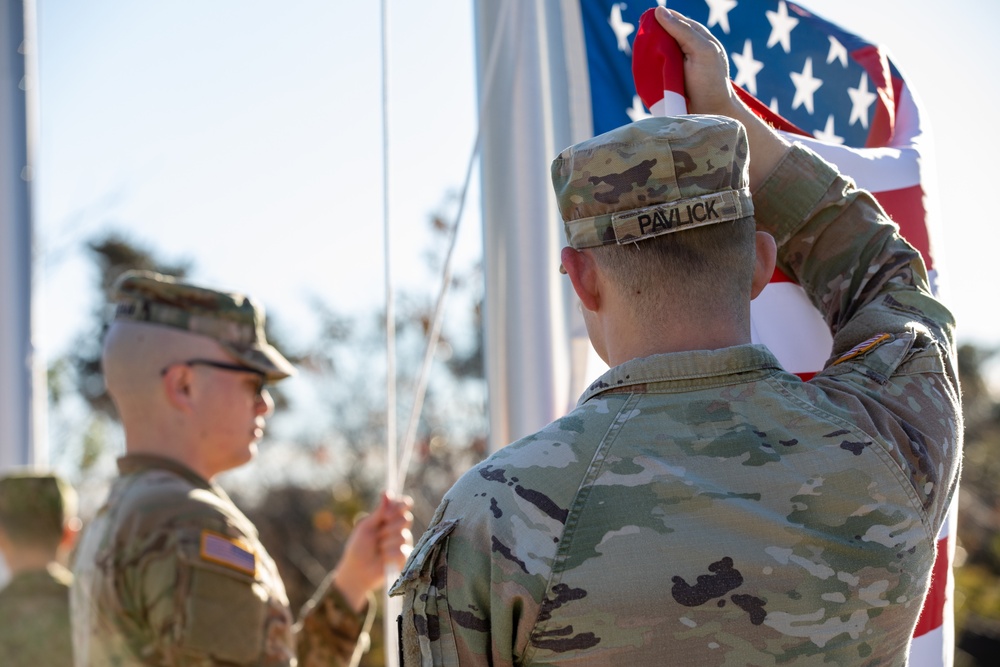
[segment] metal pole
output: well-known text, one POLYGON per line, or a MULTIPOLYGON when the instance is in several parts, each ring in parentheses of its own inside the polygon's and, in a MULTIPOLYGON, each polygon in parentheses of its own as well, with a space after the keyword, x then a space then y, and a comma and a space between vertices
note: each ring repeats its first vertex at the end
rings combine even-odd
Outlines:
POLYGON ((34 344, 34 276, 31 191, 33 138, 36 130, 35 21, 33 0, 0 0, 0 468, 46 463, 44 444, 44 413, 46 397, 42 366, 34 344))
POLYGON ((568 73, 572 65, 567 54, 569 3, 532 0, 512 4, 476 0, 477 45, 480 82, 494 41, 502 40, 490 101, 480 108, 481 127, 483 235, 486 291, 484 309, 485 361, 489 395, 490 451, 537 430, 569 409, 578 395, 573 386, 571 336, 573 302, 569 282, 558 271, 563 232, 550 183, 549 164, 558 151, 575 140, 571 92, 568 73), (510 29, 497 33, 501 11, 510 9, 510 29))

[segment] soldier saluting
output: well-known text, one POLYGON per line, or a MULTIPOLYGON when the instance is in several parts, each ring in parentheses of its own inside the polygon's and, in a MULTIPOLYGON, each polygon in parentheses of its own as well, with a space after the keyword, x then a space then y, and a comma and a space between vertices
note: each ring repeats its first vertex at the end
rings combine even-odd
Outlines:
POLYGON ((699 115, 644 119, 568 148, 552 164, 552 180, 569 244, 560 257, 581 303, 591 343, 611 368, 584 392, 575 410, 536 433, 502 449, 465 475, 447 494, 391 592, 404 596, 401 636, 406 665, 869 665, 904 665, 935 557, 935 540, 958 482, 962 429, 952 315, 931 296, 923 261, 871 197, 805 147, 789 144, 743 105, 730 86, 725 51, 705 27, 661 7, 656 20, 682 47, 688 107, 699 115), (809 383, 785 371, 766 347, 751 344, 749 304, 771 278, 775 263, 804 287, 834 334, 834 356, 809 383))

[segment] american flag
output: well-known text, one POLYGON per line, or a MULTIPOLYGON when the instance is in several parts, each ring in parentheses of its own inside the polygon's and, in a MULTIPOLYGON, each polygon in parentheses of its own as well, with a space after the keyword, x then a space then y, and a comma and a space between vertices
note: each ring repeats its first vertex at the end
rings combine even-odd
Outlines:
MULTIPOLYGON (((919 106, 898 69, 880 47, 817 16, 800 5, 780 0, 671 0, 667 2, 619 2, 608 0, 579 0, 586 52, 594 135, 660 111, 662 90, 677 87, 663 81, 662 67, 636 67, 637 80, 633 81, 633 50, 643 12, 657 4, 664 4, 707 26, 728 51, 733 84, 756 111, 794 139, 806 143, 853 178, 860 186, 873 192, 905 236, 923 255, 936 290, 937 276, 933 239, 939 234, 932 206, 927 205, 931 179, 921 168, 929 158, 930 145, 921 122, 919 106)), ((787 369, 807 379, 820 369, 830 354, 832 341, 826 326, 799 286, 777 271, 770 284, 752 305, 753 342, 767 344, 787 369)), ((911 647, 910 665, 951 665, 953 658, 951 580, 954 510, 940 533, 934 577, 911 647)), ((645 58, 648 45, 640 42, 638 50, 645 58)))
POLYGON ((236 540, 223 535, 215 534, 207 530, 202 532, 201 539, 201 556, 205 560, 230 567, 253 576, 256 571, 256 558, 254 553, 236 540))

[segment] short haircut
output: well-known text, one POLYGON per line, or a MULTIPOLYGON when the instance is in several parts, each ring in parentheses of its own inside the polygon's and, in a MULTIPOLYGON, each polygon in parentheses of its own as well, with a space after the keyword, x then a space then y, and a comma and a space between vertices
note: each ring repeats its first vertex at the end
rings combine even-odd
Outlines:
POLYGON ((70 485, 56 475, 46 474, 17 473, 0 478, 0 526, 12 542, 18 545, 56 549, 62 540, 64 526, 76 513, 76 494, 70 485))
POLYGON ((755 222, 752 216, 728 222, 719 223, 667 234, 635 243, 602 246, 592 249, 596 260, 633 304, 638 314, 655 319, 667 296, 685 309, 726 308, 739 312, 748 307, 755 263, 755 222))

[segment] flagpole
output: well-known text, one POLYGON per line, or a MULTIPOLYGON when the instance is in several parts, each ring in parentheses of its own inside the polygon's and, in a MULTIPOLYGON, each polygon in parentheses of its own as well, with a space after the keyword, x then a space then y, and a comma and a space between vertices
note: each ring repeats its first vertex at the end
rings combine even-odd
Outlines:
POLYGON ((42 364, 34 340, 37 310, 34 306, 35 278, 31 190, 34 140, 36 132, 35 9, 33 0, 0 0, 0 145, 5 147, 0 159, 0 468, 46 463, 45 441, 45 418, 46 390, 42 364))
POLYGON ((569 281, 558 273, 559 251, 563 244, 562 226, 549 182, 549 164, 558 151, 574 142, 576 109, 569 102, 572 90, 566 74, 579 60, 568 56, 567 45, 582 28, 577 15, 575 31, 566 29, 572 22, 572 2, 529 1, 504 3, 476 0, 477 45, 480 77, 484 76, 490 50, 500 39, 500 55, 490 94, 504 103, 481 105, 481 169, 485 291, 484 308, 484 356, 489 398, 489 445, 491 452, 540 428, 568 410, 575 398, 570 337, 573 324, 569 281), (502 11, 510 11, 510 27, 501 34, 494 31, 502 11))

